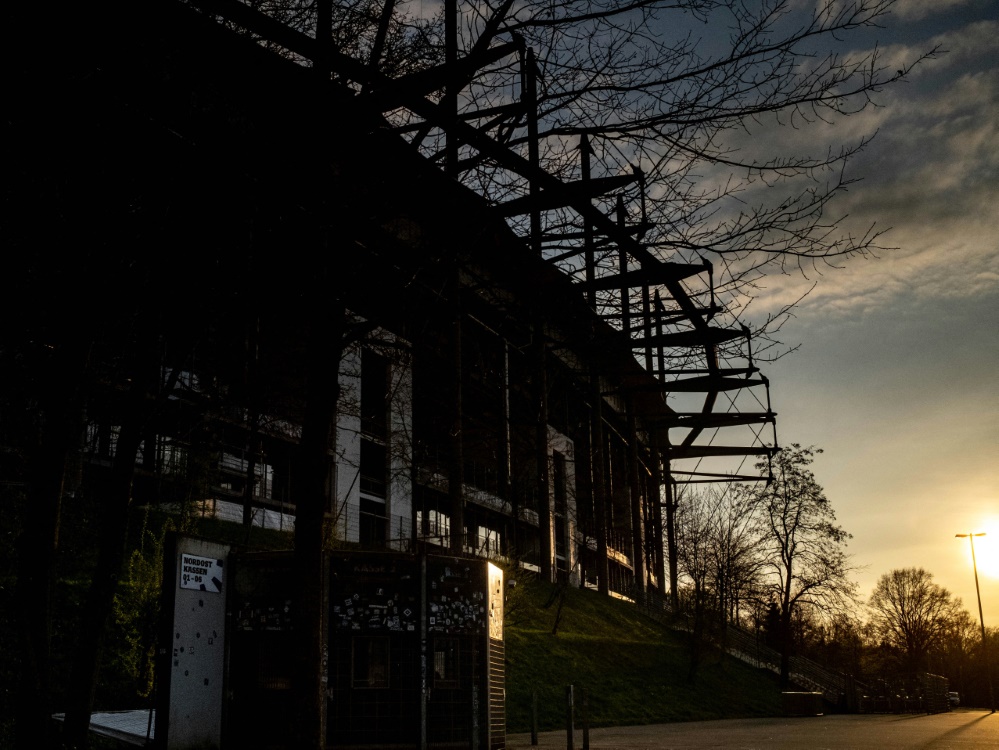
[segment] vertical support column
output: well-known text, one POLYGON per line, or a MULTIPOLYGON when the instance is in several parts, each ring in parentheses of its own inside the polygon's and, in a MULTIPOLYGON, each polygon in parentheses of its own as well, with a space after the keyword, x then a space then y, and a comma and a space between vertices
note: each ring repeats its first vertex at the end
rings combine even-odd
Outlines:
POLYGON ((654 563, 653 561, 654 572, 660 588, 665 584, 666 578, 663 545, 665 530, 663 525, 662 508, 662 489, 661 452, 659 448, 657 431, 654 427, 650 432, 650 467, 651 471, 650 484, 650 503, 652 515, 653 532, 652 536, 654 563))
MULTIPOLYGON (((670 469, 670 461, 667 432, 667 445, 663 446, 656 440, 658 459, 655 463, 656 468, 661 470, 660 480, 656 484, 662 488, 659 492, 665 497, 655 505, 660 511, 663 504, 666 508, 665 536, 666 540, 666 565, 668 569, 671 607, 676 613, 679 609, 678 586, 678 566, 675 524, 675 514, 676 508, 672 475, 670 469)), ((663 334, 663 316, 665 309, 659 291, 654 292, 655 322, 655 330, 657 338, 663 334)), ((656 354, 658 361, 657 374, 660 379, 665 378, 666 366, 664 347, 659 345, 656 354)))
MULTIPOLYGON (((536 483, 540 544, 540 575, 544 581, 553 581, 553 564, 552 523, 549 470, 547 386, 547 356, 543 318, 537 310, 534 323, 535 348, 536 396, 538 406, 536 436, 536 483)), ((523 96, 527 121, 529 162, 533 168, 538 168, 540 161, 538 135, 537 104, 537 67, 533 48, 527 48, 523 72, 523 96)), ((530 245, 535 254, 541 256, 542 240, 541 212, 537 207, 532 207, 530 218, 530 245)), ((530 196, 537 197, 540 188, 532 178, 529 187, 530 196)))
POLYGON ((666 532, 671 606, 674 612, 679 612, 678 577, 678 555, 676 538, 675 519, 677 506, 675 498, 675 491, 669 466, 668 448, 664 453, 663 468, 664 468, 663 485, 665 492, 666 522, 666 532))
POLYGON ((636 603, 644 603, 646 578, 645 565, 644 529, 642 521, 642 487, 638 454, 638 442, 634 405, 630 397, 627 406, 629 482, 631 513, 632 549, 632 560, 636 603))
POLYGON ((306 370, 306 403, 292 486, 296 508, 293 598, 297 605, 293 613, 297 634, 293 649, 295 661, 293 684, 297 716, 294 720, 296 748, 322 748, 326 740, 327 627, 327 583, 324 544, 332 519, 328 510, 332 491, 330 466, 339 392, 339 365, 342 359, 346 310, 325 296, 334 286, 328 268, 313 279, 308 298, 310 326, 306 370))
POLYGON ((428 590, 427 579, 427 555, 423 552, 420 556, 420 584, 419 588, 420 624, 420 676, 421 694, 420 707, 419 750, 427 750, 428 744, 427 732, 429 692, 428 673, 428 632, 427 625, 428 619, 427 594, 428 590))
MULTIPOLYGON (((630 337, 631 325, 630 292, 629 288, 625 285, 620 288, 621 320, 622 328, 626 335, 630 337)), ((617 201, 617 218, 618 226, 623 230, 626 224, 626 216, 623 199, 619 194, 617 201)), ((628 269, 628 258, 626 250, 622 247, 619 250, 619 271, 623 278, 626 276, 628 269)))
POLYGON ((462 308, 460 300, 460 276, 457 259, 455 258, 451 304, 451 398, 451 422, 448 479, 451 527, 450 540, 450 549, 460 554, 464 550, 465 530, 463 480, 464 461, 463 456, 463 407, 462 308))
MULTIPOLYGON (((463 442, 462 365, 462 308, 460 300, 461 283, 457 242, 451 241, 454 252, 452 275, 451 313, 452 401, 450 453, 450 460, 448 469, 451 529, 449 546, 451 550, 461 554, 464 548, 463 442)), ((445 0, 444 13, 446 82, 442 105, 445 116, 445 171, 450 176, 457 177, 458 143, 454 126, 457 122, 458 92, 457 67, 458 46, 457 37, 457 0, 445 0)))
POLYGON ((554 581, 553 521, 551 505, 550 476, 549 465, 551 452, 548 439, 547 348, 544 327, 540 315, 536 315, 534 328, 535 346, 535 396, 537 405, 536 428, 536 481, 537 503, 540 544, 540 575, 543 581, 554 581))
POLYGON ((516 556, 519 551, 518 541, 519 511, 519 503, 513 495, 511 483, 510 444, 511 437, 510 430, 510 382, 509 343, 501 339, 502 355, 502 363, 501 386, 502 390, 501 421, 499 426, 500 434, 498 442, 499 449, 498 464, 498 493, 502 499, 510 504, 512 520, 511 527, 511 532, 507 541, 507 547, 506 554, 512 558, 516 556))
MULTIPOLYGON (((590 468, 594 531, 597 538, 597 552, 596 570, 599 592, 609 594, 606 531, 606 509, 602 418, 602 398, 599 385, 599 376, 595 368, 591 367, 592 400, 590 440, 590 468)), ((595 287, 595 253, 593 228, 589 221, 583 217, 585 272, 588 305, 596 312, 597 298, 595 287)), ((587 136, 582 134, 579 145, 581 172, 581 180, 585 183, 591 179, 591 158, 593 150, 587 136)))
POLYGON ((606 462, 602 413, 603 398, 598 374, 594 366, 590 369, 592 406, 591 423, 591 464, 595 519, 596 523, 598 592, 609 595, 609 571, 607 537, 606 481, 605 469, 606 462))
MULTIPOLYGON (((655 334, 657 338, 661 338, 663 331, 663 326, 662 315, 664 312, 664 308, 658 288, 654 293, 655 317, 655 334)), ((665 377, 666 364, 665 363, 665 351, 663 345, 657 347, 657 374, 660 379, 665 377)))
POLYGON ((645 349, 645 366, 646 370, 652 373, 654 369, 653 348, 649 342, 652 331, 652 324, 650 292, 648 284, 643 284, 641 291, 642 296, 643 336, 646 342, 645 349))
POLYGON ((263 447, 260 435, 261 416, 259 412, 257 387, 258 383, 260 323, 260 316, 258 312, 249 314, 245 321, 242 377, 244 392, 248 394, 249 404, 246 415, 247 434, 245 444, 246 465, 242 520, 245 531, 246 542, 249 542, 253 518, 253 502, 256 486, 256 467, 258 455, 263 456, 263 447))
MULTIPOLYGON (((292 596, 297 604, 292 616, 298 634, 292 650, 294 665, 292 684, 295 705, 294 744, 302 748, 324 748, 327 734, 327 704, 326 699, 328 655, 327 625, 328 585, 324 545, 331 522, 330 503, 335 491, 331 484, 331 454, 334 448, 340 390, 339 365, 344 355, 346 312, 339 302, 337 278, 329 266, 324 266, 308 280, 304 287, 309 322, 305 369, 305 405, 291 488, 296 507, 292 596)), ((312 160, 316 168, 318 195, 315 207, 315 245, 321 257, 330 257, 330 206, 336 204, 341 186, 323 184, 324 166, 328 164, 331 113, 328 91, 331 69, 333 0, 318 0, 316 23, 316 57, 313 61, 315 92, 312 160)))

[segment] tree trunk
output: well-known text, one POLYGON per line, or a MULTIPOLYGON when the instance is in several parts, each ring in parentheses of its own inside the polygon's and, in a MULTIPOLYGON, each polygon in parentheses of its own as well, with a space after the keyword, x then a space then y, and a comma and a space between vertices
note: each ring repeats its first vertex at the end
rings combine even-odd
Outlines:
POLYGON ((791 647, 792 643, 790 621, 791 621, 789 608, 782 611, 781 620, 781 634, 780 685, 782 690, 786 690, 790 684, 790 663, 791 647))
POLYGON ((294 573, 295 585, 295 662, 293 690, 295 694, 294 747, 304 750, 320 750, 325 747, 325 701, 327 650, 325 627, 327 598, 324 556, 329 495, 330 468, 339 393, 339 364, 343 355, 345 318, 343 308, 313 291, 314 308, 310 317, 311 327, 306 366, 306 403, 294 482, 293 498, 296 505, 294 573))
POLYGON ((693 601, 694 608, 691 628, 689 633, 690 659, 688 669, 688 682, 695 682, 701 661, 704 633, 704 596, 703 585, 694 580, 693 601))
POLYGON ((789 561, 785 567, 786 578, 781 602, 780 625, 781 660, 780 667, 780 685, 782 689, 787 689, 790 682, 790 659, 792 642, 791 625, 791 615, 792 603, 791 599, 792 571, 792 565, 789 561))

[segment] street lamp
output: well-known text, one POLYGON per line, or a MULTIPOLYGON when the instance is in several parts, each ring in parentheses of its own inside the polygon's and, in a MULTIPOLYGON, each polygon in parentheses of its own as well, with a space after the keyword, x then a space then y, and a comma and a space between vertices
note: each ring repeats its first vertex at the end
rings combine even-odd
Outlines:
POLYGON ((973 541, 974 537, 981 537, 986 535, 984 531, 978 533, 956 534, 956 538, 969 538, 971 548, 978 606, 981 628, 983 654, 990 695, 990 702, 991 712, 995 714, 995 702, 991 675, 989 654, 986 637, 977 570, 977 565, 974 550, 974 545, 973 541))

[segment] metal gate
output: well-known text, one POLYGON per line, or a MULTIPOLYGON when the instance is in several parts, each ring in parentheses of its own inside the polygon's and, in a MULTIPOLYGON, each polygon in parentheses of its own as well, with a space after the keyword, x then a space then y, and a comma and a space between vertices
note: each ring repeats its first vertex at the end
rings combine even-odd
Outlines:
MULTIPOLYGON (((421 750, 502 750, 505 746, 505 717, 502 620, 503 616, 503 571, 482 560, 440 556, 418 556, 396 553, 344 552, 329 555, 328 651, 326 745, 340 749, 376 747, 421 750)), ((291 552, 239 556, 230 608, 233 613, 227 675, 229 694, 226 746, 232 747, 283 747, 290 735, 294 645, 291 552)))

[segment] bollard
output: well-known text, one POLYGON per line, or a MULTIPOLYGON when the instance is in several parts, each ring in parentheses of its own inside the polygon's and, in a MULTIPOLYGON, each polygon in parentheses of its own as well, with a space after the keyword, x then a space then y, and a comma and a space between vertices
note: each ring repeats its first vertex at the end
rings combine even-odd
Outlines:
POLYGON ((538 746, 538 727, 537 704, 537 691, 532 691, 531 718, 531 746, 538 746))
POLYGON ((566 706, 567 710, 566 717, 566 746, 567 750, 573 750, 574 746, 573 690, 573 685, 566 686, 566 706))
POLYGON ((587 698, 587 693, 585 689, 583 689, 580 696, 581 702, 581 714, 583 738, 583 743, 582 750, 589 750, 590 745, 589 742, 588 705, 587 698))

